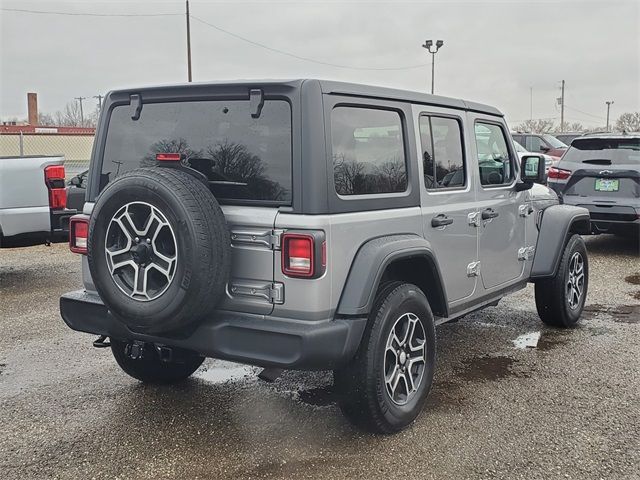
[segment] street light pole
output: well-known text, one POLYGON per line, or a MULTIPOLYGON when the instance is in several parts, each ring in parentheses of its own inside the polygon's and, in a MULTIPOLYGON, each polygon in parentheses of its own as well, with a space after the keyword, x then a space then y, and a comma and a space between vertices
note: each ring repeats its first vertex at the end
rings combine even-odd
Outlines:
POLYGON ((612 100, 611 101, 607 101, 605 102, 607 106, 606 125, 606 131, 609 132, 609 125, 610 113, 610 109, 611 105, 615 102, 612 100))
POLYGON ((431 84, 431 94, 434 94, 434 89, 435 67, 435 55, 438 51, 444 44, 443 40, 437 40, 434 45, 433 40, 426 40, 422 47, 426 49, 432 55, 432 59, 431 84))
POLYGON ((79 104, 80 114, 81 119, 80 120, 81 125, 79 126, 83 127, 84 125, 83 106, 82 102, 87 98, 85 97, 80 96, 78 97, 73 98, 77 100, 78 100, 79 104))
POLYGON ((192 82, 192 74, 191 53, 191 46, 190 23, 190 17, 189 4, 189 0, 186 0, 186 18, 187 52, 188 74, 188 82, 192 82))

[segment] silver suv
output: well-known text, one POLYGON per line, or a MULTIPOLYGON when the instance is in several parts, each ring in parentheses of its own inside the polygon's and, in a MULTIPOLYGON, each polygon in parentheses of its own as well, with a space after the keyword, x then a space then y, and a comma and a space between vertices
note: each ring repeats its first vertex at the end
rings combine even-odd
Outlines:
POLYGON ((555 193, 538 183, 545 181, 545 163, 538 155, 517 156, 503 116, 496 108, 461 100, 384 88, 314 80, 180 85, 109 92, 101 115, 89 174, 84 214, 71 219, 70 249, 82 255, 84 289, 61 297, 61 315, 70 328, 98 335, 95 346, 109 346, 123 371, 144 382, 175 382, 190 376, 208 356, 266 367, 264 376, 273 379, 281 369, 333 370, 342 410, 353 422, 379 432, 397 432, 413 421, 422 409, 431 386, 436 358, 435 326, 495 303, 502 297, 535 281, 538 314, 547 325, 573 327, 581 315, 588 287, 588 259, 580 233, 589 232, 589 213, 583 208, 559 204, 555 193))

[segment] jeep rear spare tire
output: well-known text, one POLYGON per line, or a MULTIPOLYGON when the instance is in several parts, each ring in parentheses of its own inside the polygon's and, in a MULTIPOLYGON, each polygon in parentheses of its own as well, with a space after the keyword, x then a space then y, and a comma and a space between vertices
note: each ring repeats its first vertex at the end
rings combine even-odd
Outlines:
POLYGON ((89 230, 88 261, 93 281, 100 296, 115 318, 134 331, 154 334, 175 332, 200 320, 212 312, 223 295, 230 270, 230 235, 223 213, 214 196, 201 181, 185 172, 171 168, 154 167, 132 170, 109 183, 99 197, 92 212, 89 230))

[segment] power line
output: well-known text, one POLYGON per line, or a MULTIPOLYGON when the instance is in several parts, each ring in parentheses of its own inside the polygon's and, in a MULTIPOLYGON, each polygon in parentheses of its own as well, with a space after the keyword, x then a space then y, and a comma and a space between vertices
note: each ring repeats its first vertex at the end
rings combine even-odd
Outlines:
POLYGON ((247 38, 222 28, 217 25, 208 22, 191 14, 191 18, 218 31, 250 44, 264 49, 300 60, 327 66, 344 69, 372 71, 396 71, 423 68, 429 65, 427 64, 420 64, 398 67, 366 67, 352 66, 327 62, 299 55, 272 47, 247 38))
POLYGON ((583 114, 600 120, 604 120, 604 117, 599 116, 588 113, 575 108, 573 107, 567 106, 565 107, 569 109, 583 114))
POLYGON ((0 10, 10 12, 34 14, 56 15, 69 16, 80 16, 103 17, 153 17, 174 16, 183 15, 178 13, 163 13, 141 14, 133 13, 129 14, 109 13, 97 13, 75 12, 46 11, 11 8, 6 8, 2 7, 0 10))

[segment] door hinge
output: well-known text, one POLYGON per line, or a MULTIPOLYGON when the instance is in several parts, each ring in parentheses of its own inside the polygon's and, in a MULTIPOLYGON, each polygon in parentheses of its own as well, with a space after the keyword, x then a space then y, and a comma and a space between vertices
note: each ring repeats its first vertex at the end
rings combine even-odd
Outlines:
POLYGON ((472 226, 479 227, 481 226, 480 213, 478 212, 472 212, 468 214, 468 224, 472 226))
POLYGON ((271 249, 275 250, 279 250, 281 246, 281 235, 284 231, 276 229, 271 232, 270 241, 271 249))
POLYGON ((523 217, 526 217, 530 215, 534 210, 532 206, 528 204, 524 204, 519 206, 519 215, 523 217))
POLYGON ((269 248, 273 250, 278 250, 280 247, 280 236, 283 232, 283 230, 246 230, 238 229, 231 231, 231 241, 233 245, 239 245, 243 244, 254 245, 261 245, 269 248))
POLYGON ((529 246, 527 247, 522 247, 518 249, 518 260, 521 261, 526 261, 533 257, 533 256, 535 252, 535 247, 533 246, 529 246))
POLYGON ((470 277, 479 276, 481 263, 480 261, 476 261, 469 264, 468 263, 467 270, 467 276, 470 277))
POLYGON ((250 297, 259 298, 275 304, 280 304, 284 303, 284 284, 275 282, 273 283, 263 284, 252 282, 235 281, 229 285, 229 294, 233 297, 250 297))

